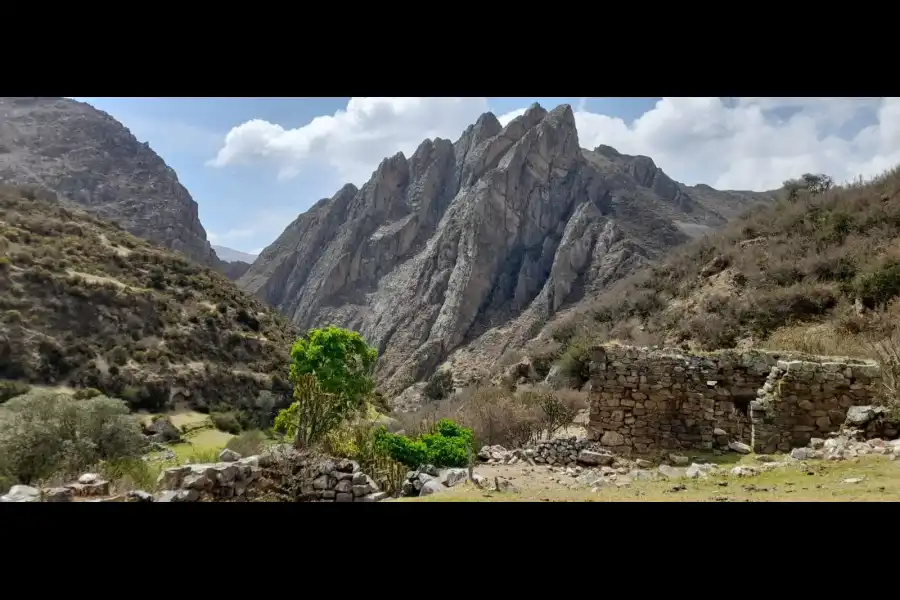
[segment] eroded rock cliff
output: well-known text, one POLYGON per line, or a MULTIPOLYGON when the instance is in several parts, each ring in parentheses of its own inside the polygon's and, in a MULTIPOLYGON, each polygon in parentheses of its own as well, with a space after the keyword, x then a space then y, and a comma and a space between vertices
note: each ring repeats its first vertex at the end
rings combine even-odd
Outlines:
POLYGON ((484 115, 454 143, 443 139, 425 140, 409 159, 401 154, 385 159, 362 189, 349 184, 298 217, 239 280, 238 285, 276 307, 302 328, 333 323, 358 330, 380 350, 379 376, 386 392, 394 394, 427 375, 451 355, 479 347, 478 360, 493 361, 508 347, 523 342, 563 306, 609 284, 689 238, 688 233, 722 225, 727 219, 713 208, 716 191, 706 191, 699 202, 688 188, 668 178, 649 158, 625 156, 606 146, 592 151, 580 149, 573 112, 566 104, 549 112, 536 105, 503 128, 491 112, 484 115))
POLYGON ((197 205, 171 168, 145 143, 139 142, 126 127, 109 115, 87 104, 64 98, 0 98, 0 183, 40 185, 56 192, 62 200, 72 202, 101 217, 118 223, 131 233, 182 253, 200 264, 221 268, 220 262, 211 248, 199 219, 197 205))

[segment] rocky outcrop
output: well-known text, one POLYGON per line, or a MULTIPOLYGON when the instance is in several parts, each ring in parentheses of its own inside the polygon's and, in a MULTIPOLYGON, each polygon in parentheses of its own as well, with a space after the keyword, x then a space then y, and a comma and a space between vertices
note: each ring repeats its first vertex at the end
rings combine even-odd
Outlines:
POLYGON ((385 391, 393 395, 424 378, 451 355, 471 358, 470 363, 488 367, 507 349, 527 341, 560 308, 621 278, 690 237, 680 222, 708 228, 724 224, 725 218, 706 204, 695 201, 686 187, 671 180, 647 157, 628 157, 603 146, 592 152, 580 148, 572 109, 565 104, 549 112, 536 105, 503 128, 492 113, 485 114, 454 143, 443 139, 425 140, 409 159, 401 153, 384 160, 362 189, 349 184, 298 217, 239 280, 238 285, 276 307, 301 327, 335 324, 359 330, 380 351, 379 374, 385 391))
POLYGON ((109 115, 87 104, 64 98, 0 98, 0 183, 39 185, 53 191, 61 198, 118 224, 131 233, 177 251, 204 265, 218 267, 220 262, 211 248, 198 216, 198 206, 172 170, 147 144, 139 142, 126 127, 109 115))

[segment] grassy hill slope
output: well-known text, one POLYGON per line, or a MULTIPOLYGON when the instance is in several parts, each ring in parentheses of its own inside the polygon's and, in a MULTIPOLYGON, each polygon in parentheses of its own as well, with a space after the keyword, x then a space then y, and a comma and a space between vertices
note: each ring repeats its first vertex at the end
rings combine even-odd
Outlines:
POLYGON ((24 188, 0 188, 0 378, 55 386, 92 387, 130 402, 133 408, 157 410, 168 404, 185 402, 202 410, 220 404, 232 406, 251 405, 261 390, 286 391, 288 353, 297 333, 282 317, 239 290, 223 276, 125 232, 117 226, 54 202, 36 198, 41 193, 24 188))
POLYGON ((755 207, 720 231, 690 243, 661 264, 647 268, 557 318, 529 348, 531 355, 574 356, 589 342, 616 339, 644 345, 680 345, 697 349, 761 346, 818 354, 847 355, 871 354, 871 333, 883 340, 900 314, 900 242, 900 168, 872 180, 815 192, 803 191, 793 198, 785 197, 772 205, 755 207))

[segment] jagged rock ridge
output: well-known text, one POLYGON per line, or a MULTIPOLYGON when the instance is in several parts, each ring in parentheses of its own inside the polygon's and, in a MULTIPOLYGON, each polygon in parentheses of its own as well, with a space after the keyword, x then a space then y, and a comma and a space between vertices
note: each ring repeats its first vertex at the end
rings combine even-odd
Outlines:
POLYGON ((126 127, 109 115, 85 103, 63 98, 0 98, 0 183, 40 185, 56 192, 62 200, 71 202, 103 218, 116 222, 131 233, 183 253, 194 261, 221 269, 220 262, 211 248, 199 219, 197 205, 171 168, 145 143, 139 142, 126 127))
POLYGON ((276 307, 302 328, 332 323, 359 330, 380 352, 379 374, 386 392, 395 393, 429 374, 455 350, 495 337, 502 330, 500 349, 535 334, 542 324, 564 305, 605 286, 688 239, 685 226, 718 227, 727 219, 711 207, 715 191, 704 193, 705 202, 696 201, 689 188, 671 180, 646 157, 627 157, 606 146, 591 152, 580 148, 572 109, 567 104, 549 112, 536 105, 503 128, 491 112, 484 115, 454 143, 443 139, 425 140, 408 160, 402 153, 384 160, 362 189, 347 184, 333 198, 322 200, 296 219, 272 245, 265 249, 237 284, 276 307))

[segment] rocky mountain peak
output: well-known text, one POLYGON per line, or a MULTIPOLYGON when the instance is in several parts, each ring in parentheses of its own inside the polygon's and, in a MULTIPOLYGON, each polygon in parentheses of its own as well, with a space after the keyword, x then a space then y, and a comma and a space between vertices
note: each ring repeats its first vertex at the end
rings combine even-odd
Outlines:
POLYGON ((0 98, 0 181, 10 184, 36 185, 52 190, 62 199, 119 224, 131 233, 181 252, 202 265, 216 266, 220 264, 207 239, 206 233, 199 219, 197 205, 171 168, 145 143, 139 142, 128 129, 108 114, 84 103, 64 98, 0 98))
POLYGON ((407 161, 401 153, 383 161, 370 180, 358 190, 348 186, 303 214, 259 258, 237 284, 277 307, 301 328, 333 323, 358 330, 380 351, 379 373, 385 392, 396 393, 426 376, 448 358, 456 374, 492 363, 507 349, 527 341, 556 312, 634 271, 689 237, 678 223, 725 222, 715 211, 699 203, 645 157, 629 157, 603 145, 594 152, 580 149, 573 109, 566 104, 548 111, 536 104, 503 127, 492 113, 485 113, 453 143, 443 139, 425 140, 407 161))

